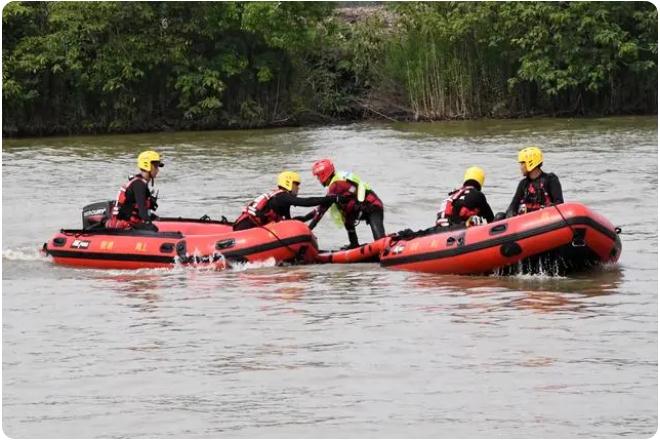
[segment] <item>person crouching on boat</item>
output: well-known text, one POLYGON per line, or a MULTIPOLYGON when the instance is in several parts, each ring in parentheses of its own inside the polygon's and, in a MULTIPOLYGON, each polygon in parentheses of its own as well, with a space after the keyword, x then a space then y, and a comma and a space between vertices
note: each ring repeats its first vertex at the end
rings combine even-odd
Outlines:
POLYGON ((541 168, 543 164, 543 153, 537 146, 531 146, 520 150, 518 157, 518 161, 520 165, 520 170, 524 178, 520 181, 512 200, 506 212, 506 217, 510 217, 538 210, 546 206, 563 203, 562 187, 558 178, 554 173, 544 173, 541 168))
POLYGON ((126 183, 122 185, 113 208, 111 218, 107 220, 105 225, 107 229, 129 229, 158 231, 157 227, 151 223, 153 215, 150 211, 155 211, 157 207, 156 199, 152 194, 148 185, 151 181, 152 186, 160 168, 164 166, 159 153, 152 151, 144 151, 137 157, 137 165, 140 172, 134 176, 126 183))
POLYGON ((451 192, 448 198, 443 202, 437 215, 436 228, 460 227, 471 226, 493 221, 494 215, 492 210, 481 190, 485 180, 485 174, 482 168, 473 166, 466 170, 464 176, 464 181, 462 187, 451 192))
POLYGON ((300 174, 290 171, 284 171, 277 176, 277 189, 261 195, 256 198, 245 207, 240 215, 234 223, 233 230, 238 231, 265 225, 269 223, 291 218, 290 210, 291 206, 296 206, 311 207, 326 204, 328 206, 337 200, 337 196, 309 197, 303 198, 297 196, 301 182, 300 174))
POLYGON ((336 172, 334 165, 329 159, 322 159, 314 163, 312 167, 312 173, 327 190, 327 196, 338 196, 339 200, 331 205, 322 205, 304 217, 305 221, 311 217, 310 228, 314 228, 322 218, 328 209, 331 209, 331 214, 337 224, 344 226, 348 234, 349 244, 345 249, 351 249, 359 246, 358 237, 356 231, 356 225, 362 218, 370 225, 374 241, 386 236, 383 223, 384 213, 383 203, 367 183, 363 181, 355 174, 347 172, 336 172))

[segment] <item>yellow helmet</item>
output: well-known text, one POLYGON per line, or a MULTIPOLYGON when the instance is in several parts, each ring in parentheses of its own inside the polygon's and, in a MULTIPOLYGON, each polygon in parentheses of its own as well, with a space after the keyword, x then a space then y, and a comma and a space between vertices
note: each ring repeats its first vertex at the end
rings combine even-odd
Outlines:
POLYGON ((277 185, 280 187, 289 191, 292 191, 294 183, 301 184, 301 179, 299 174, 295 172, 289 171, 284 171, 278 175, 277 180, 277 185))
POLYGON ((483 169, 479 167, 474 166, 469 168, 465 171, 463 182, 470 180, 476 181, 482 188, 485 180, 485 173, 483 169))
POLYGON ((518 162, 525 164, 525 168, 527 172, 531 172, 531 171, 539 166, 543 163, 543 156, 542 152, 538 147, 534 146, 530 146, 521 150, 518 154, 518 162))
POLYGON ((155 166, 162 167, 165 165, 161 161, 160 154, 154 151, 149 150, 144 152, 140 153, 137 159, 137 165, 139 169, 145 171, 150 172, 152 163, 156 162, 155 166))

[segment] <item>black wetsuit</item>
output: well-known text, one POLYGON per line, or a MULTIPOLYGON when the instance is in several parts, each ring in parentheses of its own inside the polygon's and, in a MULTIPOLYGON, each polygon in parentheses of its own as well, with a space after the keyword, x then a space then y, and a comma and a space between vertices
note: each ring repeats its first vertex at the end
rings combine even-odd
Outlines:
MULTIPOLYGON (((263 211, 265 212, 274 211, 277 216, 282 219, 291 219, 290 208, 294 206, 310 207, 322 205, 330 205, 336 201, 336 196, 308 197, 299 197, 290 192, 284 191, 272 197, 267 203, 263 211)), ((233 230, 243 230, 252 228, 258 226, 250 217, 246 217, 233 225, 233 230)))
POLYGON ((493 211, 488 203, 484 194, 478 189, 474 187, 467 188, 463 195, 454 202, 454 208, 452 216, 449 219, 450 224, 463 223, 472 215, 477 215, 484 218, 489 223, 493 221, 494 217, 493 211))
POLYGON ((141 179, 136 179, 125 189, 125 203, 121 206, 117 217, 119 220, 130 221, 133 229, 158 231, 157 227, 151 223, 149 208, 154 210, 157 208, 155 199, 152 195, 148 185, 141 179))
POLYGON ((507 217, 518 215, 521 204, 525 203, 526 211, 529 212, 537 210, 544 206, 548 206, 554 204, 559 204, 564 202, 561 184, 557 176, 553 173, 546 173, 542 172, 540 176, 533 180, 526 177, 520 181, 512 200, 506 212, 507 217))

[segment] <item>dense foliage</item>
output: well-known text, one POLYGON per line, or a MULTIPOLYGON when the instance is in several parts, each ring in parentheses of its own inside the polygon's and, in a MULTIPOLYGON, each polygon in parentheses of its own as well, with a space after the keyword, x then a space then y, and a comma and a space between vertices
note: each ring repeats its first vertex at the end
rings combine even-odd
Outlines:
POLYGON ((657 11, 651 3, 619 2, 426 2, 386 3, 375 8, 362 8, 355 14, 332 3, 312 2, 12 2, 3 8, 3 135, 14 135, 203 128, 252 127, 375 117, 426 119, 521 116, 535 114, 598 114, 655 112, 657 108, 657 11))

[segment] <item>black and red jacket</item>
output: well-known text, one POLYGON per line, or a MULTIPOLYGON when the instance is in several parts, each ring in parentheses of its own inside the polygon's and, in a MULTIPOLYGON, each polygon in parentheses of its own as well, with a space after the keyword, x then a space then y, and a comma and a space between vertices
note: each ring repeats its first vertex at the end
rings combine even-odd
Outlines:
MULTIPOLYGON (((352 226, 363 217, 376 211, 384 211, 383 203, 373 190, 366 190, 365 196, 365 200, 361 202, 357 200, 357 185, 349 180, 335 180, 328 188, 326 196, 335 198, 339 197, 337 204, 344 216, 346 226, 352 226)), ((321 219, 332 204, 327 205, 322 205, 318 207, 310 224, 310 227, 314 227, 321 219)))
POLYGON ((495 219, 491 208, 486 199, 485 195, 475 186, 468 184, 459 189, 455 190, 449 194, 449 198, 445 200, 444 207, 438 214, 437 219, 446 218, 450 224, 456 224, 465 222, 472 216, 476 215, 484 218, 487 222, 491 222, 495 219))
POLYGON ((553 204, 559 204, 564 202, 563 197, 562 188, 558 178, 554 173, 546 173, 542 172, 540 176, 535 179, 524 178, 520 181, 515 193, 506 213, 508 217, 513 216, 518 214, 521 207, 524 203, 527 212, 531 212, 553 204))
POLYGON ((278 189, 268 193, 262 194, 245 207, 240 215, 234 223, 236 229, 244 229, 249 227, 260 226, 273 222, 291 218, 290 210, 291 206, 299 206, 308 207, 326 204, 329 206, 334 199, 329 197, 299 197, 288 191, 278 189))
POLYGON ((130 224, 136 224, 150 221, 150 215, 149 210, 156 210, 156 203, 148 186, 148 181, 140 174, 133 177, 120 188, 112 214, 111 220, 117 221, 118 220, 127 222, 130 224))

